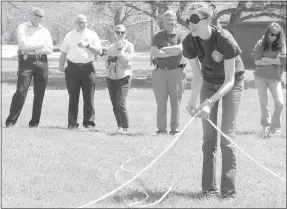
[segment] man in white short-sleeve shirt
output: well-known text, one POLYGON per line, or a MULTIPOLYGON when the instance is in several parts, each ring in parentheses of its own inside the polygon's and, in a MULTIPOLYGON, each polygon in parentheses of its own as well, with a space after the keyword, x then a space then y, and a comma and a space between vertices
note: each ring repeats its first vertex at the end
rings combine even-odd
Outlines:
POLYGON ((82 91, 84 103, 84 111, 83 126, 86 128, 91 128, 95 126, 94 120, 95 116, 94 101, 95 83, 96 75, 92 63, 94 61, 95 55, 102 55, 102 48, 100 40, 97 33, 87 28, 87 20, 86 16, 82 14, 77 14, 75 21, 75 29, 66 34, 60 49, 61 53, 59 61, 59 67, 60 71, 65 72, 65 78, 69 96, 68 124, 68 128, 73 129, 78 127, 79 125, 77 121, 80 90, 82 87, 82 91), (66 69, 64 66, 67 59, 67 65, 66 69))
POLYGON ((6 120, 6 127, 13 127, 17 121, 23 108, 30 84, 32 77, 34 81, 33 90, 34 94, 32 116, 31 120, 29 122, 29 127, 34 128, 38 127, 40 121, 43 101, 48 80, 48 61, 47 54, 51 54, 53 51, 53 44, 51 35, 48 29, 40 24, 44 16, 44 10, 37 7, 31 7, 28 13, 28 21, 19 25, 17 29, 18 51, 18 65, 17 80, 16 91, 13 96, 11 103, 9 115, 6 120))

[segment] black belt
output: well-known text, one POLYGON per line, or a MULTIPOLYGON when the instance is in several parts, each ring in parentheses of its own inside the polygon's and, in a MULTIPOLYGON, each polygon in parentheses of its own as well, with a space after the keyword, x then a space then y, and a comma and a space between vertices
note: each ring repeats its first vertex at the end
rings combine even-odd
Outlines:
POLYGON ((158 65, 156 65, 156 69, 161 69, 170 70, 180 68, 184 68, 186 65, 186 63, 182 63, 184 64, 181 64, 174 68, 169 68, 168 66, 162 67, 161 67, 158 65))
POLYGON ((93 61, 86 63, 76 63, 72 62, 69 60, 67 60, 68 65, 74 65, 78 67, 81 67, 88 66, 92 65, 93 61))
POLYGON ((42 54, 34 55, 22 54, 21 56, 23 60, 27 60, 29 58, 34 58, 38 59, 43 58, 47 58, 47 54, 42 54))

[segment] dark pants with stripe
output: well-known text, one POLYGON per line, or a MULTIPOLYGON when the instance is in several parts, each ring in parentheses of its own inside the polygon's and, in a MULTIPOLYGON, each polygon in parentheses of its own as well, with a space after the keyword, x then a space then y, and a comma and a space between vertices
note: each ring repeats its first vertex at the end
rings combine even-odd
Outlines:
POLYGON ((13 96, 10 108, 10 113, 6 121, 6 127, 10 124, 15 124, 19 117, 23 107, 30 84, 32 76, 34 80, 34 98, 33 105, 32 118, 29 123, 29 125, 35 126, 39 125, 41 113, 43 100, 48 80, 48 67, 47 54, 40 57, 36 58, 36 56, 29 55, 25 61, 22 56, 19 56, 18 63, 19 61, 18 72, 17 71, 18 78, 17 83, 17 87, 16 91, 13 96))
POLYGON ((126 105, 126 99, 129 91, 131 79, 130 75, 125 77, 117 80, 113 80, 109 78, 106 78, 107 83, 111 102, 112 102, 113 110, 117 123, 118 127, 127 128, 129 127, 128 115, 126 105))
POLYGON ((65 77, 69 98, 68 121, 68 125, 77 125, 78 109, 79 101, 80 89, 82 89, 84 107, 83 110, 84 119, 83 117, 83 126, 89 126, 87 125, 95 126, 94 120, 95 118, 94 97, 95 89, 96 74, 92 63, 86 64, 81 66, 68 61, 68 65, 65 70, 65 77))

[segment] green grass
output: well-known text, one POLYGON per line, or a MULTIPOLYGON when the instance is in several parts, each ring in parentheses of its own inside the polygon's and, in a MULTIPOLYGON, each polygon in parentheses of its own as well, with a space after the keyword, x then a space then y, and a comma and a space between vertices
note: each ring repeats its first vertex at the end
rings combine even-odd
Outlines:
MULTIPOLYGON (((36 129, 30 129, 27 125, 30 119, 32 110, 33 92, 29 91, 22 113, 15 127, 10 129, 2 128, 2 206, 15 208, 20 207, 46 208, 50 207, 73 208, 83 205, 102 196, 121 185, 115 178, 115 173, 126 160, 138 156, 143 148, 148 145, 155 145, 164 149, 175 138, 170 136, 153 136, 156 129, 156 106, 153 93, 148 78, 145 88, 141 88, 141 83, 136 78, 128 97, 128 108, 130 120, 130 130, 132 134, 127 136, 115 135, 116 124, 107 90, 104 85, 95 92, 96 129, 92 131, 86 131, 82 127, 74 132, 67 129, 67 114, 68 94, 64 86, 56 88, 64 80, 60 77, 54 87, 47 90, 44 101, 40 126, 36 129)), ((171 207, 176 208, 236 208, 240 207, 261 208, 286 208, 286 187, 285 183, 263 170, 243 154, 237 150, 237 190, 238 194, 235 200, 227 203, 221 202, 215 197, 202 200, 195 198, 196 194, 200 190, 201 180, 202 154, 201 148, 202 138, 201 121, 196 119, 184 134, 177 145, 140 178, 145 182, 145 189, 150 195, 150 201, 155 201, 169 188, 171 181, 175 181, 172 191, 163 202, 153 207, 167 208, 171 207)), ((248 71, 246 81, 249 86, 245 88, 237 123, 237 134, 236 143, 258 161, 282 177, 286 179, 286 105, 283 111, 281 136, 268 139, 261 139, 258 135, 260 128, 260 110, 257 93, 252 82, 252 75, 248 71)), ((126 207, 131 200, 143 198, 142 194, 136 190, 126 188, 121 191, 91 207, 126 207)), ((2 125, 5 120, 9 110, 11 99, 15 89, 15 75, 9 82, 2 77, 2 125)), ((180 129, 190 120, 184 109, 191 91, 186 90, 183 96, 180 129)), ((221 158, 221 153, 218 149, 218 158, 217 177, 220 184, 221 158)), ((83 104, 80 99, 79 116, 79 123, 82 122, 83 115, 82 110, 83 104)), ((139 161, 134 165, 139 165, 144 161, 139 161)))

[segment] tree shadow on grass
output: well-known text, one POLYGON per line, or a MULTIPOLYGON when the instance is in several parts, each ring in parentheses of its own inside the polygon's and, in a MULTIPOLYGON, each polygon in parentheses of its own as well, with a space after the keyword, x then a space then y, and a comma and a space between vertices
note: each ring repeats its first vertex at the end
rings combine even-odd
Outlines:
MULTIPOLYGON (((143 202, 138 205, 143 205, 150 204, 159 200, 166 192, 167 191, 163 191, 145 190, 145 192, 150 196, 144 201, 143 200, 146 198, 146 195, 142 192, 138 190, 135 190, 127 194, 119 195, 115 195, 112 197, 112 201, 116 203, 125 203, 130 204, 134 202, 141 201, 143 201, 143 202)), ((163 202, 170 197, 176 198, 178 200, 182 199, 187 200, 192 200, 190 199, 196 200, 198 201, 215 197, 215 198, 219 198, 220 196, 219 194, 206 196, 207 195, 202 195, 201 191, 189 192, 180 192, 172 191, 161 201, 163 202)))
MULTIPOLYGON (((135 88, 140 89, 148 89, 152 88, 152 82, 150 74, 151 73, 144 70, 140 71, 137 71, 133 76, 131 83, 131 89, 135 88)), ((61 90, 66 89, 65 74, 61 73, 50 72, 49 76, 48 81, 47 89, 52 90, 61 90)), ((9 72, 5 71, 3 72, 2 73, 2 83, 6 83, 12 85, 16 85, 17 81, 17 72, 9 72)), ((107 88, 106 78, 103 71, 97 71, 96 84, 96 90, 103 90, 107 88)), ((33 80, 32 78, 30 86, 33 86, 33 80)))
MULTIPOLYGON (((260 138, 262 138, 261 134, 261 130, 236 130, 235 133, 236 135, 241 136, 252 136, 260 138)), ((284 132, 277 134, 268 136, 267 138, 272 138, 274 137, 279 138, 286 139, 286 133, 282 133, 284 132)))
POLYGON ((236 130, 235 133, 237 135, 252 135, 256 134, 256 131, 254 130, 236 130))
POLYGON ((74 129, 70 129, 66 126, 60 125, 39 125, 39 127, 37 128, 44 129, 48 129, 63 130, 77 132, 85 132, 96 133, 100 133, 111 136, 130 136, 134 137, 141 136, 146 136, 151 134, 147 133, 139 131, 133 132, 129 132, 125 134, 118 133, 114 132, 108 132, 101 130, 97 128, 86 129, 81 127, 74 129))
MULTIPOLYGON (((151 70, 135 70, 132 78, 131 85, 131 89, 152 89, 152 83, 151 70)), ((65 77, 64 73, 54 72, 56 71, 50 71, 49 76, 47 89, 52 90, 61 90, 66 89, 66 86, 65 77)), ((103 90, 107 88, 106 79, 104 70, 100 70, 96 71, 96 73, 97 77, 96 78, 96 90, 103 90)), ((6 71, 2 72, 2 83, 5 83, 12 84, 16 85, 17 79, 17 73, 15 72, 11 72, 6 71)), ((244 80, 244 89, 256 89, 255 83, 254 80, 244 80)), ((190 90, 192 86, 188 82, 185 87, 185 88, 190 90)), ((286 89, 286 85, 287 84, 282 81, 282 86, 285 90, 286 89)), ((31 81, 31 86, 33 86, 33 78, 31 81)))
POLYGON ((63 130, 77 132, 93 132, 95 133, 102 132, 98 129, 94 128, 88 129, 82 128, 70 129, 66 126, 60 125, 56 126, 58 125, 39 125, 38 130, 39 128, 42 129, 48 129, 63 130))
POLYGON ((112 132, 106 132, 106 135, 113 136, 131 136, 135 137, 140 136, 147 136, 151 134, 149 133, 147 133, 138 131, 136 132, 130 132, 126 133, 122 134, 124 133, 112 132))

